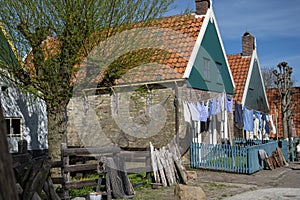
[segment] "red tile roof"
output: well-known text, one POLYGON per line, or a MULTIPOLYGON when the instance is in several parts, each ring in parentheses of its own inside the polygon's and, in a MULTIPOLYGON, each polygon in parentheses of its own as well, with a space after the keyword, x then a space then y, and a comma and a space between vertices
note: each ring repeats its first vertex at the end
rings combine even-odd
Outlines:
MULTIPOLYGON (((154 20, 146 25, 142 24, 134 24, 129 31, 136 29, 144 29, 142 40, 149 43, 155 38, 153 42, 160 43, 155 45, 157 52, 150 55, 153 62, 132 67, 127 70, 123 68, 128 68, 127 64, 122 65, 123 61, 133 52, 136 52, 140 49, 135 49, 129 52, 125 52, 125 55, 123 55, 118 58, 121 62, 119 63, 123 71, 126 71, 124 78, 117 79, 116 83, 121 84, 130 81, 130 83, 163 80, 168 80, 182 78, 186 68, 196 41, 203 23, 204 17, 197 17, 193 14, 186 15, 178 15, 154 20), (168 56, 162 56, 162 54, 166 55, 168 56)), ((46 40, 45 46, 51 48, 54 46, 54 52, 50 51, 51 55, 59 51, 59 43, 56 39, 46 40), (53 46, 53 41, 55 41, 53 46)), ((30 71, 34 77, 35 73, 32 59, 34 59, 32 55, 27 57, 25 64, 27 69, 32 69, 30 71)), ((81 80, 85 81, 86 79, 90 78, 86 70, 80 70, 80 74, 76 78, 77 81, 81 80)), ((90 82, 101 82, 105 77, 102 71, 98 76, 91 78, 90 82)), ((151 44, 146 45, 139 50, 144 51, 151 48, 151 44)), ((126 48, 126 43, 124 46, 120 45, 120 48, 126 48)), ((87 64, 82 62, 81 68, 87 64)), ((91 37, 97 37, 97 34, 96 34, 91 37)), ((72 79, 72 83, 76 80, 72 79)))
MULTIPOLYGON (((273 115, 274 123, 276 123, 276 121, 275 115, 277 109, 278 116, 277 120, 278 124, 278 136, 279 138, 283 137, 282 117, 281 116, 281 108, 280 108, 276 107, 276 106, 275 102, 279 101, 278 102, 279 107, 280 107, 281 102, 279 97, 278 94, 278 90, 276 89, 267 89, 266 91, 269 104, 270 108, 270 114, 272 114, 273 115)), ((300 104, 300 87, 294 87, 292 91, 293 95, 292 96, 293 100, 292 101, 292 105, 294 105, 293 110, 294 112, 293 121, 295 128, 295 130, 296 132, 294 136, 296 136, 300 137, 300 106, 296 106, 300 104)), ((272 135, 272 137, 276 137, 276 135, 272 135)))
POLYGON ((231 55, 227 55, 228 60, 229 64, 232 74, 235 84, 235 89, 234 100, 241 104, 247 78, 251 60, 251 57, 245 57, 240 54, 235 54, 231 55))
POLYGON ((165 80, 178 79, 182 78, 185 71, 193 49, 202 25, 204 17, 196 18, 195 15, 178 15, 176 16, 168 17, 156 20, 151 23, 151 26, 147 27, 155 28, 154 33, 156 28, 160 34, 154 34, 151 31, 148 37, 159 37, 161 44, 158 48, 161 50, 165 51, 165 56, 157 55, 157 54, 153 56, 153 62, 136 66, 132 69, 128 70, 124 76, 116 81, 117 84, 120 84, 128 82, 132 83, 165 80))

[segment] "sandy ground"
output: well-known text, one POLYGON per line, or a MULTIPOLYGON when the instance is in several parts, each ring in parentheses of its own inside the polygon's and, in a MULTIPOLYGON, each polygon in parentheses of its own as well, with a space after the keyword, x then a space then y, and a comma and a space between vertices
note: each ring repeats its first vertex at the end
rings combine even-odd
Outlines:
MULTIPOLYGON (((283 191, 286 191, 288 197, 291 197, 288 191, 296 191, 291 188, 295 188, 296 190, 300 189, 300 163, 290 163, 288 167, 284 167, 278 168, 274 170, 262 170, 258 172, 251 175, 238 174, 203 170, 195 170, 197 174, 197 178, 193 180, 189 180, 189 185, 198 186, 202 187, 202 188, 206 194, 208 200, 223 199, 234 199, 235 195, 248 194, 245 192, 249 192, 253 191, 252 195, 255 194, 262 194, 263 191, 265 191, 267 195, 265 199, 269 199, 267 197, 271 193, 276 196, 276 191, 282 191, 279 193, 285 195, 283 191)), ((157 189, 152 189, 148 188, 138 191, 134 199, 141 199, 145 200, 149 199, 172 200, 174 199, 174 186, 172 187, 168 187, 157 189)), ((293 198, 298 200, 298 197, 293 198)), ((276 199, 281 199, 280 197, 276 199)))

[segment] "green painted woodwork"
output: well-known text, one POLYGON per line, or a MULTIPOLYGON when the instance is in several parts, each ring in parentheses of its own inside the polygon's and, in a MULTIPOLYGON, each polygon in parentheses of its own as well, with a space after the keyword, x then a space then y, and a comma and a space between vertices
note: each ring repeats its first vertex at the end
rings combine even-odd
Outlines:
POLYGON ((18 63, 17 58, 16 58, 14 53, 5 36, 1 28, 0 29, 0 63, 1 63, 0 65, 14 66, 18 63))
POLYGON ((263 83, 259 72, 259 68, 257 60, 255 60, 253 66, 248 89, 244 105, 247 107, 258 111, 267 112, 269 111, 267 100, 264 94, 263 83))
POLYGON ((217 92, 221 92, 225 91, 229 94, 234 94, 234 88, 231 79, 230 74, 228 70, 229 68, 226 63, 225 56, 223 53, 219 38, 217 32, 214 22, 209 21, 208 25, 198 52, 190 75, 188 79, 188 86, 196 89, 212 91, 217 92), (205 59, 208 59, 209 72, 208 75, 206 70, 204 68, 205 59), (221 67, 220 70, 221 74, 221 78, 222 79, 218 80, 218 70, 217 63, 219 63, 221 67))

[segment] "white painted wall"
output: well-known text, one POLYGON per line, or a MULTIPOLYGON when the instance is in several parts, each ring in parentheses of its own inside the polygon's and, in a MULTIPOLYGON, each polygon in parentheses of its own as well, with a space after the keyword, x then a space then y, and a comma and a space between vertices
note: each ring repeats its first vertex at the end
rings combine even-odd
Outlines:
MULTIPOLYGON (((36 98, 29 94, 22 93, 17 89, 13 87, 10 87, 8 83, 2 79, 0 80, 0 96, 1 104, 3 109, 4 117, 22 117, 22 125, 21 129, 23 134, 23 139, 27 140, 29 150, 43 150, 48 148, 47 137, 47 119, 46 106, 43 100, 36 98), (9 87, 4 91, 1 90, 2 85, 9 87)), ((10 148, 11 152, 17 151, 17 138, 12 141, 9 140, 10 148)))

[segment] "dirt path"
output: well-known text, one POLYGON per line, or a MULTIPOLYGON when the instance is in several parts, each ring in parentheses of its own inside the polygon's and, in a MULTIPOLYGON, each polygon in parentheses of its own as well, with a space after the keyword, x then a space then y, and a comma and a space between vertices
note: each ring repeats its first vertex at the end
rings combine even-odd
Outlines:
MULTIPOLYGON (((209 200, 223 199, 229 197, 249 191, 268 188, 300 188, 300 163, 291 164, 287 167, 278 168, 274 170, 263 170, 251 175, 247 175, 230 173, 219 172, 202 170, 196 170, 197 174, 197 179, 189 181, 189 185, 198 186, 202 187, 206 195, 209 200)), ((136 197, 134 199, 139 199, 147 200, 149 199, 172 200, 174 199, 174 190, 175 186, 169 187, 157 189, 153 189, 147 188, 137 191, 136 197)))

